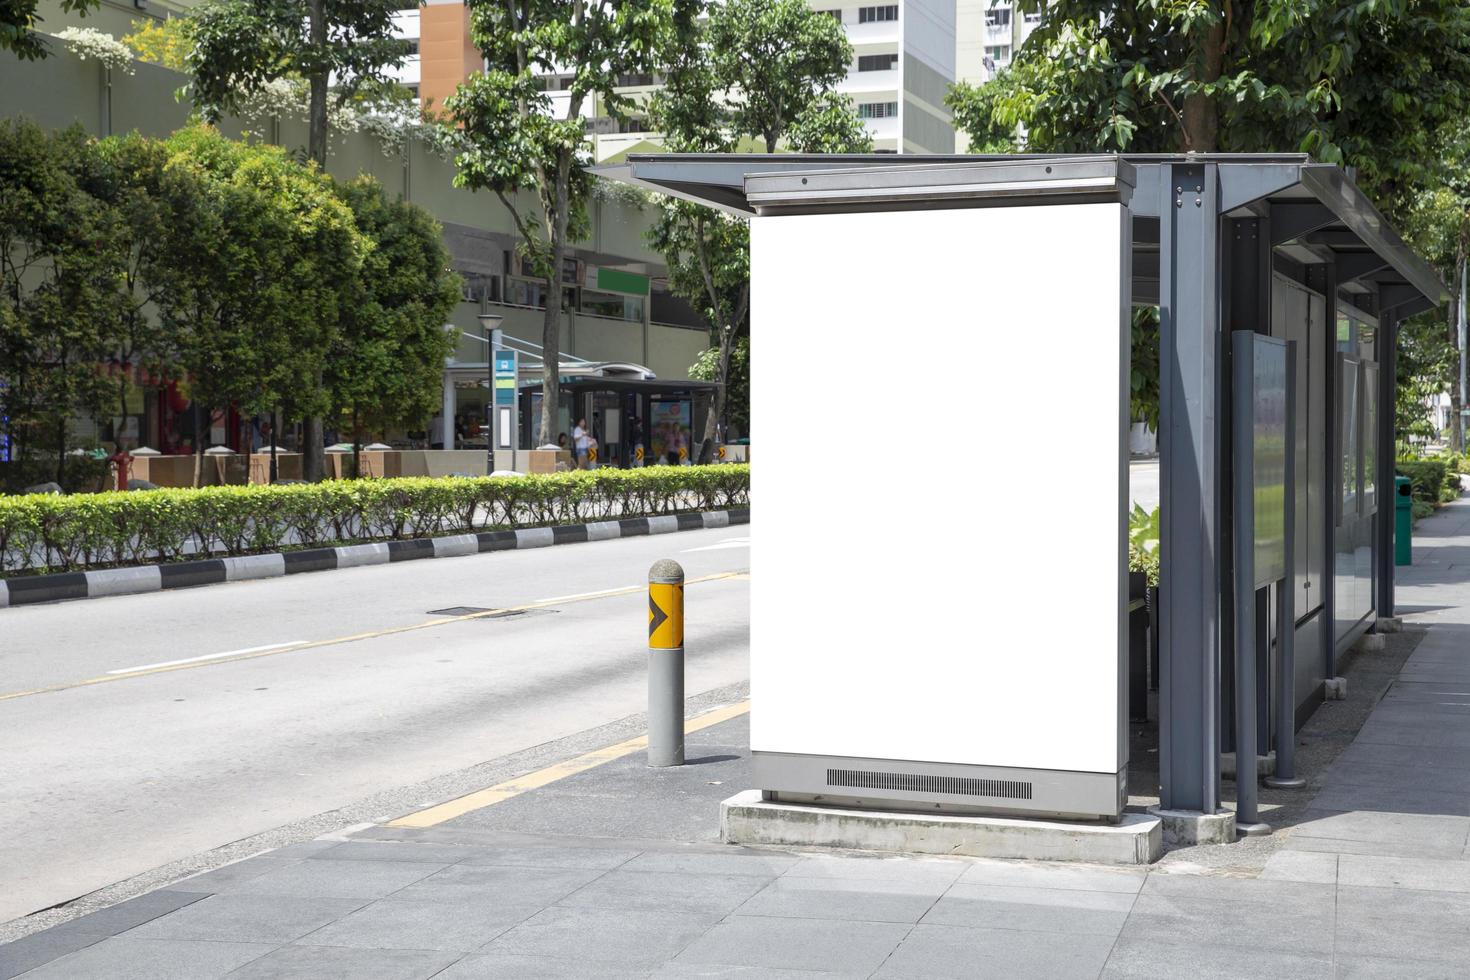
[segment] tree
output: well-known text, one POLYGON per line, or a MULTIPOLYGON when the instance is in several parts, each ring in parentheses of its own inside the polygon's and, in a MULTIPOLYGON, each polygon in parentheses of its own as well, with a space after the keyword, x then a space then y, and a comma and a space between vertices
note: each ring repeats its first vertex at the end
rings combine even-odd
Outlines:
POLYGON ((114 230, 115 282, 105 302, 111 346, 110 359, 116 366, 118 416, 126 419, 130 367, 142 367, 149 376, 161 377, 169 372, 164 354, 177 346, 167 334, 168 318, 159 315, 177 249, 174 239, 199 223, 204 189, 183 169, 169 166, 169 152, 163 143, 134 134, 107 138, 96 144, 95 162, 81 183, 110 212, 114 230))
MULTIPOLYGON (((361 266, 365 245, 348 208, 337 197, 330 179, 311 166, 297 164, 281 148, 231 141, 205 125, 179 131, 167 141, 172 166, 183 168, 205 188, 208 203, 198 222, 176 237, 165 267, 169 272, 161 313, 178 345, 174 358, 187 374, 199 425, 198 407, 235 404, 248 413, 285 405, 304 415, 320 416, 330 405, 321 380, 361 266)), ((196 437, 196 476, 200 470, 203 440, 196 437)))
POLYGON ((65 484, 68 424, 75 414, 94 418, 101 414, 110 389, 97 367, 107 357, 117 254, 116 225, 106 206, 85 191, 80 180, 95 168, 95 148, 78 126, 52 135, 30 122, 0 121, 0 284, 6 313, 0 322, 0 417, 5 417, 13 455, 17 444, 33 456, 46 447, 56 451, 56 482, 65 484))
MULTIPOLYGON (((35 32, 43 20, 36 12, 39 0, 0 0, 0 51, 10 51, 23 60, 36 60, 46 57, 49 52, 44 40, 35 32)), ((84 16, 97 7, 100 0, 59 0, 60 11, 84 16)))
POLYGON ((1421 190, 1398 209, 1399 225, 1407 241, 1436 267, 1452 296, 1447 311, 1431 310, 1406 320, 1400 326, 1397 365, 1399 399, 1396 408, 1396 431, 1403 435, 1430 436, 1429 412, 1432 397, 1448 390, 1452 409, 1450 445, 1457 452, 1464 452, 1466 445, 1459 380, 1461 355, 1458 343, 1458 313, 1463 299, 1463 277, 1470 254, 1470 121, 1441 129, 1439 159, 1445 161, 1441 184, 1421 190))
POLYGON ((956 91, 952 101, 958 123, 982 143, 994 124, 1006 131, 1025 125, 1028 149, 1043 151, 1305 151, 1323 161, 1358 167, 1360 185, 1384 207, 1433 170, 1433 133, 1464 115, 1470 98, 1470 7, 1457 0, 1327 0, 1309 4, 1294 0, 1195 0, 1184 4, 1145 0, 1018 0, 1018 9, 1043 17, 1010 68, 1011 86, 986 106, 984 87, 956 91))
POLYGON ((538 444, 553 443, 559 407, 559 372, 563 266, 569 244, 587 234, 588 148, 584 110, 598 108, 617 118, 625 118, 632 99, 616 90, 620 76, 653 71, 671 22, 672 0, 470 0, 473 41, 485 56, 487 70, 473 74, 445 104, 462 131, 465 144, 457 155, 456 185, 493 192, 510 214, 521 237, 521 253, 545 284, 543 334, 543 409, 538 444), (537 76, 537 72, 572 71, 569 88, 554 101, 537 76), (523 191, 535 192, 540 213, 524 214, 516 197, 523 191))
MULTIPOLYGON (((366 88, 393 84, 384 71, 401 64, 409 49, 408 42, 393 37, 393 14, 403 6, 399 0, 236 0, 210 0, 195 10, 189 66, 194 79, 191 96, 210 122, 216 122, 224 110, 236 111, 274 84, 302 78, 308 83, 308 157, 325 172, 332 109, 339 110, 366 88)), ((322 419, 314 415, 307 418, 304 475, 311 481, 324 475, 322 419)))
POLYGON ((441 226, 423 209, 404 201, 390 199, 375 179, 364 176, 340 188, 339 194, 353 213, 358 232, 370 242, 324 376, 334 412, 350 417, 356 473, 362 429, 381 430, 393 425, 418 423, 435 412, 446 359, 455 346, 444 326, 460 299, 460 278, 449 269, 449 255, 443 244, 441 226))
POLYGON ((1014 119, 1007 121, 1006 102, 1015 98, 1018 75, 1005 68, 987 82, 979 84, 960 82, 951 87, 945 98, 945 105, 952 110, 954 128, 969 136, 968 152, 980 154, 1017 152, 1020 148, 1017 123, 1014 119))
POLYGON ((708 24, 707 50, 714 74, 727 88, 734 129, 763 139, 767 153, 773 153, 796 119, 846 78, 853 51, 841 26, 834 18, 812 10, 804 0, 733 0, 707 8, 708 24))
MULTIPOLYGON (((779 144, 800 152, 864 152, 872 149, 871 137, 849 100, 833 90, 845 76, 852 50, 833 18, 810 9, 800 0, 733 0, 715 5, 703 0, 685 0, 677 7, 666 67, 665 85, 650 104, 650 116, 673 152, 732 152, 744 138, 758 137, 772 153, 779 144)), ((700 310, 710 329, 712 347, 699 361, 701 376, 720 383, 705 421, 698 462, 709 462, 720 430, 727 425, 737 344, 747 329, 750 293, 748 224, 739 218, 682 200, 664 198, 648 240, 666 259, 671 290, 700 310)))

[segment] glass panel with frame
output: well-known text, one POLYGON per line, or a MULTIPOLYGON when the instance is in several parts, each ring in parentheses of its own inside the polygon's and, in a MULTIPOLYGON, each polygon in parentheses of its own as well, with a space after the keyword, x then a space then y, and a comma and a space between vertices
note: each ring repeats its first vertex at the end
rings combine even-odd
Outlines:
POLYGON ((1376 487, 1378 404, 1377 390, 1378 368, 1377 363, 1364 361, 1362 365, 1361 392, 1360 397, 1363 407, 1363 421, 1361 437, 1362 453, 1362 468, 1360 481, 1362 496, 1361 514, 1368 515, 1376 511, 1377 498, 1376 487))

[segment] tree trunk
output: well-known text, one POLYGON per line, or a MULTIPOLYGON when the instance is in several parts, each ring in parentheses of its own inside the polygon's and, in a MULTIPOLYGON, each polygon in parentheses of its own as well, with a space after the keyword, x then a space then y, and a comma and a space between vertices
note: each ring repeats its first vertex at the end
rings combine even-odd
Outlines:
POLYGON ((556 445, 555 429, 559 413, 559 373, 561 310, 562 305, 561 268, 566 252, 569 221, 570 161, 563 158, 558 164, 553 211, 550 216, 551 234, 551 267, 548 282, 542 344, 543 370, 542 417, 537 445, 556 445))
MULTIPOLYGON (((1186 152, 1215 152, 1218 148, 1219 107, 1212 96, 1196 93, 1185 97, 1182 112, 1182 149, 1186 152)), ((1217 82, 1222 75, 1225 26, 1223 18, 1206 32, 1198 56, 1200 68, 1198 81, 1205 83, 1217 82)))
MULTIPOLYGON (((309 124, 309 156, 325 172, 327 149, 327 117, 328 73, 324 70, 310 75, 309 124)), ((327 46, 327 27, 324 8, 325 0, 308 0, 309 30, 310 46, 319 53, 327 46)))
POLYGON ((64 412, 58 415, 57 428, 58 447, 56 483, 65 488, 64 478, 66 455, 66 439, 67 417, 64 412))
POLYGON ((278 471, 277 448, 277 439, 281 420, 279 408, 275 408, 271 413, 270 454, 270 459, 268 475, 268 483, 275 484, 279 478, 278 471))
POLYGON ((351 420, 353 436, 353 453, 352 474, 354 479, 360 479, 362 474, 360 462, 361 442, 356 410, 354 409, 351 416, 351 420))
POLYGON ((119 421, 115 437, 116 448, 120 450, 123 446, 122 430, 125 426, 127 415, 127 397, 126 360, 124 360, 120 369, 119 394, 119 406, 120 410, 119 421))
MULTIPOLYGON (((326 71, 310 75, 309 122, 309 156, 324 173, 326 168, 328 133, 327 101, 329 80, 326 71)), ((320 416, 313 415, 305 419, 305 444, 303 448, 303 478, 308 482, 319 482, 325 478, 324 439, 324 422, 320 416)), ((310 43, 318 52, 327 46, 327 26, 324 8, 325 0, 308 0, 310 43)), ((322 381, 319 375, 316 380, 319 389, 322 381)))
POLYGON ((203 422, 201 409, 197 397, 193 400, 192 411, 194 426, 194 437, 193 441, 194 459, 193 487, 198 488, 202 485, 203 447, 203 422))
POLYGON ((712 460, 720 424, 723 420, 726 407, 730 365, 733 349, 734 328, 727 330, 721 330, 716 379, 719 385, 715 392, 707 416, 704 434, 697 461, 702 464, 709 464, 712 460))

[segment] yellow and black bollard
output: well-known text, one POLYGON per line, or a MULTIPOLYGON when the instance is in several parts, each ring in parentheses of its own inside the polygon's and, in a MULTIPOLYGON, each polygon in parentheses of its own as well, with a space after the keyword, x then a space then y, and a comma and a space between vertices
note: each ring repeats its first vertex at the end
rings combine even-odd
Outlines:
POLYGON ((684 571, 678 563, 669 559, 661 559, 652 566, 649 573, 649 643, 648 708, 649 726, 647 764, 652 767, 682 766, 684 758, 684 571))

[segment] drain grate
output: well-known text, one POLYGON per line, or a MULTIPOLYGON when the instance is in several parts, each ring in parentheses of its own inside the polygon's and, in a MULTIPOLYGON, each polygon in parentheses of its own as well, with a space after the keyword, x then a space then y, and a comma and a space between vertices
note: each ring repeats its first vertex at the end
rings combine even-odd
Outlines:
POLYGON ((426 615, 443 616, 460 616, 488 612, 490 611, 490 607, 456 606, 451 607, 427 611, 426 615))

